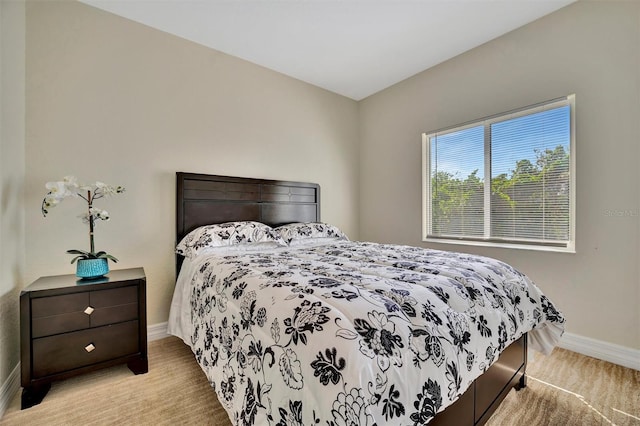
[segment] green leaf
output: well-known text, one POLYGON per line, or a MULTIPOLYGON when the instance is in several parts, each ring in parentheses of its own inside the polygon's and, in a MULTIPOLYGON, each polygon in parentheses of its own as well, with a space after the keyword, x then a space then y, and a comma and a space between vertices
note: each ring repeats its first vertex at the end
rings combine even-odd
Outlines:
POLYGON ((76 254, 77 256, 72 259, 71 263, 73 263, 80 259, 97 259, 101 258, 108 259, 116 263, 118 262, 118 259, 113 256, 108 254, 104 251, 100 251, 96 253, 81 250, 73 249, 71 250, 67 250, 67 254, 76 254))
POLYGON ((67 250, 67 253, 70 254, 75 254, 85 256, 91 256, 91 254, 90 252, 74 249, 70 250, 67 250))
POLYGON ((100 257, 105 258, 112 260, 115 263, 119 262, 118 261, 118 259, 111 255, 105 253, 103 256, 100 257))

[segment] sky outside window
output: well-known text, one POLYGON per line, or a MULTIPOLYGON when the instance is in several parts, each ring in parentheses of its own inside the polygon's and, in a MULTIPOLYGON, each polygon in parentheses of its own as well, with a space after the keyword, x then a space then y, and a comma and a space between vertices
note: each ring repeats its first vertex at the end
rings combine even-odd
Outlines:
POLYGON ((452 177, 463 180, 475 170, 478 170, 477 176, 482 179, 484 175, 484 127, 481 125, 474 127, 438 136, 431 139, 431 169, 432 175, 438 172, 445 172, 451 174, 452 177))
POLYGON ((524 159, 529 160, 532 165, 536 165, 537 157, 536 152, 543 153, 547 150, 553 150, 559 146, 563 146, 566 152, 569 152, 570 130, 570 106, 561 107, 492 124, 491 129, 491 154, 492 178, 504 173, 510 176, 515 169, 517 162, 524 159))
MULTIPOLYGON (((570 130, 570 106, 561 107, 491 124, 492 178, 504 173, 510 178, 518 161, 526 159, 535 165, 537 160, 536 151, 541 152, 554 149, 561 144, 569 152, 570 130)), ((476 170, 479 178, 484 180, 484 125, 477 126, 431 138, 431 172, 445 172, 456 178, 463 180, 476 170)))

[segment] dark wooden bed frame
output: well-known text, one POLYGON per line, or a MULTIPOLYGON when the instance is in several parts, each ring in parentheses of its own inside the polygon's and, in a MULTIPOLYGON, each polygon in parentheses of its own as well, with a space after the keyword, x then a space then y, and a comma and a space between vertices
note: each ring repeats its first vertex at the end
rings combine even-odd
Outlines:
MULTIPOLYGON (((177 202, 176 243, 192 230, 203 225, 236 221, 257 221, 273 226, 294 222, 320 221, 320 188, 318 184, 249 178, 233 177, 177 172, 177 202)), ((437 415, 429 424, 437 426, 450 426, 483 425, 497 408, 512 388, 520 389, 526 387, 527 336, 525 335, 503 351, 499 358, 482 376, 478 377, 466 392, 453 404, 437 415)), ((176 274, 181 269, 182 257, 177 255, 176 264, 176 274)))

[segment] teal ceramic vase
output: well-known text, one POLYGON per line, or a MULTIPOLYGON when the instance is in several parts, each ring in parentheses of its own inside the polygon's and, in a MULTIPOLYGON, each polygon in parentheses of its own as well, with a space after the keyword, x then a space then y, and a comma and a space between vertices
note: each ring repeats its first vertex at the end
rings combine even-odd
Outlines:
POLYGON ((78 259, 77 264, 76 276, 84 279, 88 279, 97 278, 101 277, 109 272, 108 260, 103 258, 96 259, 78 259))

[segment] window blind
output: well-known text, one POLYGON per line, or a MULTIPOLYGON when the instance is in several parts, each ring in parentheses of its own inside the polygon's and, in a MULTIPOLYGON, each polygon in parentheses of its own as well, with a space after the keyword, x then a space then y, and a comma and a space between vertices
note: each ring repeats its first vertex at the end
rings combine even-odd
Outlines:
POLYGON ((498 238, 548 241, 569 241, 570 180, 569 175, 570 109, 568 105, 532 114, 490 124, 491 140, 491 237, 498 238))
POLYGON ((483 236, 484 230, 484 158, 484 126, 475 126, 469 128, 435 136, 431 139, 432 201, 432 231, 433 235, 452 236, 483 236))
POLYGON ((447 239, 564 247, 570 247, 573 237, 573 195, 572 130, 572 118, 573 96, 491 117, 440 131, 423 135, 425 203, 425 238, 447 239))

